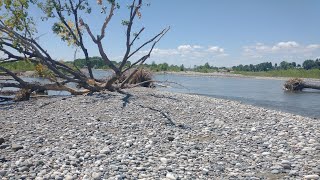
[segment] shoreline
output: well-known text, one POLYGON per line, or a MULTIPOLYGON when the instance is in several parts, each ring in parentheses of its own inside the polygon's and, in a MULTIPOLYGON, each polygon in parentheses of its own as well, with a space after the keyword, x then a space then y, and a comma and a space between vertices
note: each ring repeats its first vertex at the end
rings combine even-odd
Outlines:
POLYGON ((121 94, 109 92, 103 93, 95 93, 91 96, 61 97, 40 99, 27 102, 21 102, 0 109, 0 128, 5 147, 0 149, 1 158, 7 161, 0 163, 1 169, 0 176, 10 178, 28 177, 32 179, 38 177, 43 178, 88 179, 112 178, 177 179, 194 179, 198 178, 211 179, 245 178, 250 179, 296 179, 310 177, 319 178, 320 168, 320 146, 319 142, 320 130, 319 120, 240 103, 240 102, 196 95, 173 93, 150 89, 140 88, 126 90, 127 94, 121 94))
MULTIPOLYGON (((191 76, 195 76, 212 77, 231 78, 249 78, 267 80, 281 80, 285 81, 286 80, 292 79, 294 77, 276 77, 258 76, 248 76, 239 74, 225 73, 221 72, 205 73, 191 71, 177 72, 171 72, 164 71, 160 72, 154 72, 154 74, 171 74, 176 75, 191 76)), ((308 81, 320 82, 320 79, 310 78, 299 78, 308 81)))
MULTIPOLYGON (((251 76, 239 74, 235 74, 226 72, 220 72, 204 73, 192 71, 184 71, 180 72, 168 71, 161 71, 159 72, 152 72, 153 74, 158 75, 172 74, 173 75, 193 76, 213 77, 228 78, 249 78, 267 80, 280 80, 285 81, 293 78, 295 77, 278 77, 258 76, 251 76)), ((25 72, 20 72, 20 75, 24 77, 35 77, 35 72, 33 71, 27 71, 25 72)), ((299 78, 307 81, 320 82, 320 79, 312 78, 299 78)), ((13 79, 9 76, 4 76, 0 75, 0 80, 11 80, 13 79)), ((108 69, 95 69, 101 71, 111 71, 108 69)))

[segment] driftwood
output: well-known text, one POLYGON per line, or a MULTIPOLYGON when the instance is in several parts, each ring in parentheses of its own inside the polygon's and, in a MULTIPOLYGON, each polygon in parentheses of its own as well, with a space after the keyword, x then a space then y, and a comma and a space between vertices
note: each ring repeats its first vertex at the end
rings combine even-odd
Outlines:
POLYGON ((320 83, 311 82, 307 82, 303 80, 298 78, 293 78, 295 79, 289 79, 289 80, 285 82, 284 86, 284 90, 289 91, 301 91, 306 88, 315 89, 320 90, 320 83))
MULTIPOLYGON (((86 75, 76 68, 70 67, 65 64, 54 59, 42 45, 38 42, 38 38, 31 32, 27 23, 23 25, 22 30, 16 30, 22 28, 12 28, 6 24, 6 19, 0 19, 0 52, 8 57, 0 60, 0 73, 7 76, 11 76, 15 82, 0 82, 0 88, 6 87, 9 88, 19 88, 21 96, 16 96, 23 100, 28 100, 32 92, 40 92, 48 90, 67 91, 74 95, 79 95, 94 92, 107 90, 114 91, 119 91, 132 81, 137 73, 139 74, 139 69, 151 55, 152 52, 157 44, 168 31, 170 27, 164 29, 139 45, 137 41, 145 29, 143 26, 138 33, 132 33, 134 21, 137 17, 140 18, 140 11, 143 4, 143 0, 132 0, 129 10, 129 19, 124 24, 126 27, 125 51, 122 59, 119 65, 110 60, 102 42, 106 35, 106 29, 114 14, 117 9, 117 5, 116 1, 106 1, 110 4, 109 13, 105 13, 105 17, 102 23, 101 31, 93 32, 83 19, 78 15, 88 6, 85 0, 62 0, 50 0, 47 5, 52 8, 52 12, 45 14, 50 14, 49 18, 56 18, 64 27, 73 43, 73 45, 81 49, 84 55, 87 68, 89 75, 86 75), (2 64, 12 62, 23 61, 27 60, 47 69, 49 73, 48 78, 51 82, 47 84, 34 83, 27 82, 19 75, 6 68, 2 64), (96 45, 102 59, 113 72, 112 76, 103 80, 97 79, 92 72, 92 68, 88 52, 83 39, 85 33, 90 37, 95 45, 96 45), (68 87, 68 83, 73 83, 80 89, 75 89, 68 87), (124 74, 127 74, 125 80, 119 81, 124 74), (143 50, 144 54, 139 54, 140 50, 143 50), (128 67, 127 64, 130 60, 132 62, 128 67), (73 22, 69 23, 65 20, 68 19, 73 22), (145 50, 149 45, 149 50, 145 50), (74 24, 74 27, 69 24, 74 24)), ((23 9, 23 13, 27 14, 28 9, 23 9)), ((144 81, 143 85, 147 84, 144 81)), ((10 7, 5 8, 10 9, 10 7)))

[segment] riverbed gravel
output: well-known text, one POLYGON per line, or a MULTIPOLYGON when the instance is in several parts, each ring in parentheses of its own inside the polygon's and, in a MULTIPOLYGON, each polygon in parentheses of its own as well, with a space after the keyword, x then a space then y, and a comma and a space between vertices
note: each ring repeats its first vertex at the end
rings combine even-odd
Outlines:
POLYGON ((320 171, 320 125, 319 120, 248 105, 239 102, 192 95, 164 92, 150 89, 136 88, 127 91, 123 94, 111 92, 93 94, 85 96, 46 98, 0 106, 0 178, 5 179, 118 179, 247 179, 319 179, 320 171))

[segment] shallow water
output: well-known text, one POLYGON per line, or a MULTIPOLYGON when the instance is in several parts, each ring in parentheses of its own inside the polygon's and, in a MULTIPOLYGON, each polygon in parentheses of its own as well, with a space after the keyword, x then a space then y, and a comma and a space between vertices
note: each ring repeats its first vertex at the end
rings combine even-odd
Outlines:
POLYGON ((284 92, 282 88, 284 82, 283 80, 265 79, 244 78, 228 77, 214 77, 192 76, 188 76, 168 74, 166 75, 161 74, 154 77, 158 80, 163 81, 173 81, 183 86, 171 84, 170 87, 160 89, 173 92, 177 92, 194 94, 240 101, 249 104, 292 113, 310 117, 320 118, 320 91, 316 90, 308 90, 294 93, 290 92, 284 92))

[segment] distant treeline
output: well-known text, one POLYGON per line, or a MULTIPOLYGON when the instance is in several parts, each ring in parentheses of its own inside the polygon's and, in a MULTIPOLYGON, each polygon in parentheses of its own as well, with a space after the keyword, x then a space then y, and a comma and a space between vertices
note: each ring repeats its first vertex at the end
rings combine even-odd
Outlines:
MULTIPOLYGON (((203 65, 200 65, 187 68, 183 64, 179 65, 170 65, 167 63, 162 63, 156 64, 154 61, 150 64, 144 64, 143 67, 147 68, 155 72, 164 71, 172 71, 176 72, 183 71, 189 71, 204 72, 204 73, 221 71, 225 72, 234 71, 241 72, 239 71, 252 72, 260 72, 276 70, 302 69, 308 70, 315 69, 320 70, 320 58, 315 60, 306 60, 300 65, 295 62, 291 62, 283 61, 279 64, 273 64, 270 62, 265 62, 254 65, 253 64, 247 65, 243 65, 241 64, 237 66, 233 66, 232 68, 220 67, 211 66, 208 62, 203 65)), ((26 61, 12 62, 3 64, 3 66, 11 70, 16 71, 30 71, 35 70, 35 64, 27 60, 26 61)), ((103 61, 101 57, 91 57, 90 60, 91 66, 96 69, 109 69, 105 62, 103 61)), ((85 59, 77 59, 74 61, 59 61, 71 67, 77 66, 79 68, 85 68, 86 64, 85 59)), ((132 62, 128 61, 125 66, 130 66, 132 62)), ((118 62, 112 61, 118 66, 120 65, 118 62)))
MULTIPOLYGON (((153 71, 184 71, 185 69, 184 65, 179 66, 175 65, 170 65, 166 63, 163 63, 157 64, 154 62, 151 63, 153 64, 144 64, 143 66, 153 71)), ((96 69, 107 69, 109 68, 106 64, 102 59, 101 57, 91 57, 90 60, 91 66, 96 69)), ((86 64, 85 59, 76 59, 74 62, 74 66, 75 64, 78 68, 82 68, 86 67, 86 64)), ((130 66, 132 62, 128 61, 126 65, 126 66, 130 66)), ((117 66, 121 65, 117 62, 113 61, 117 66)), ((73 62, 69 62, 67 63, 71 63, 73 62)))
POLYGON ((208 73, 209 72, 224 71, 228 71, 228 69, 224 67, 218 67, 210 66, 209 63, 205 63, 204 65, 195 66, 192 68, 186 68, 183 64, 179 66, 177 65, 170 65, 167 63, 163 63, 157 64, 154 62, 151 63, 153 64, 145 64, 144 67, 148 68, 153 71, 157 72, 162 71, 171 71, 175 72, 184 71, 192 71, 208 73))
POLYGON ((170 65, 167 63, 163 63, 157 64, 154 62, 151 63, 153 64, 144 64, 143 66, 151 70, 152 71, 158 72, 161 71, 172 71, 176 72, 180 71, 184 71, 186 70, 184 66, 185 65, 179 65, 181 66, 175 65, 170 65))
MULTIPOLYGON (((90 60, 90 64, 93 68, 98 69, 107 69, 109 68, 107 64, 105 62, 101 57, 90 57, 89 60, 90 60)), ((74 62, 66 62, 71 64, 73 63, 73 65, 77 66, 79 68, 85 68, 87 65, 85 59, 76 59, 74 62)), ((115 65, 119 66, 121 64, 117 62, 115 62, 117 61, 112 61, 115 65)), ((129 60, 126 64, 126 66, 130 66, 131 64, 131 63, 129 60)))
POLYGON ((232 69, 232 70, 237 71, 248 71, 257 72, 275 70, 285 70, 298 68, 302 68, 306 70, 315 69, 320 69, 320 59, 315 59, 317 60, 306 60, 302 63, 302 67, 301 65, 296 63, 297 62, 291 62, 283 61, 278 65, 276 62, 274 65, 270 62, 264 62, 259 64, 253 65, 254 64, 247 65, 243 65, 241 64, 237 66, 233 66, 232 69))

